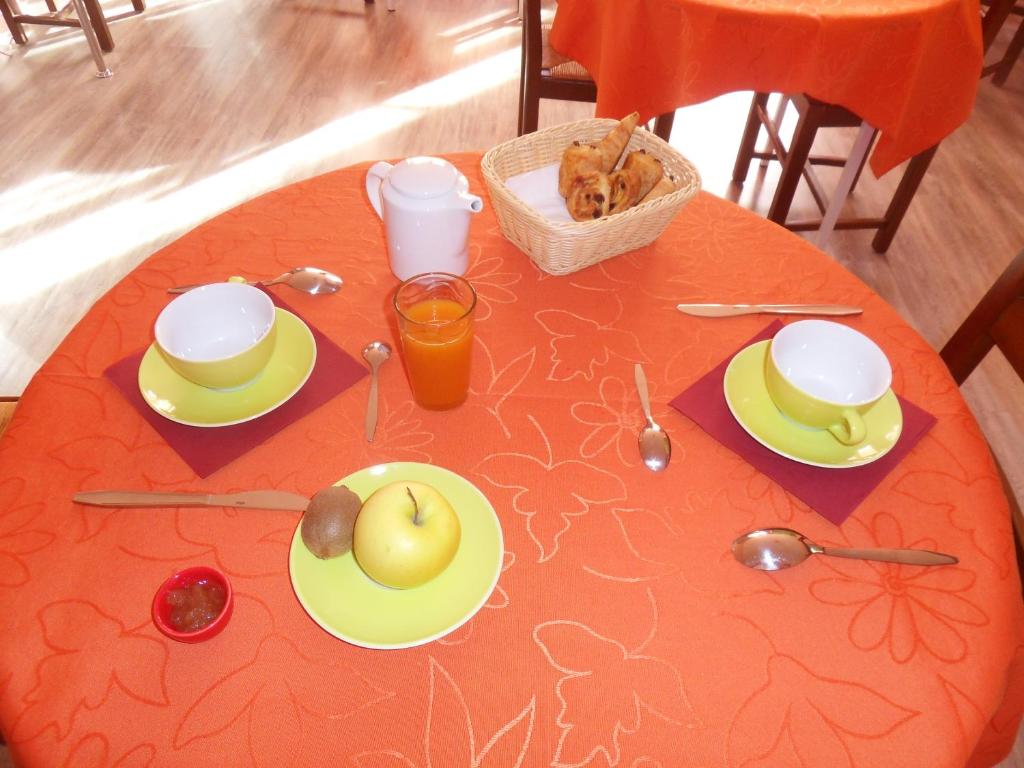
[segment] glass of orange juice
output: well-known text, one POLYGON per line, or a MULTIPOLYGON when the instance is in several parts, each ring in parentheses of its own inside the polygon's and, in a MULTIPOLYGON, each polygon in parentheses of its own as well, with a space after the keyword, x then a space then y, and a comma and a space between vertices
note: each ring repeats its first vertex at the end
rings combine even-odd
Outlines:
POLYGON ((454 408, 464 402, 468 394, 474 315, 477 298, 473 287, 463 278, 450 273, 432 272, 413 276, 399 285, 393 300, 398 319, 403 358, 414 399, 422 407, 434 410, 454 408))

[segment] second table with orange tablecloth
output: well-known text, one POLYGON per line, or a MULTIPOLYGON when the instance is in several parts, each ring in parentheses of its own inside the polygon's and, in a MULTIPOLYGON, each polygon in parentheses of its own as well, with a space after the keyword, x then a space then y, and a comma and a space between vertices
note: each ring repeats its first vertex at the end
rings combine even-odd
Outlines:
MULTIPOLYGON (((1024 620, 1006 505, 984 438, 937 354, 882 298, 807 242, 717 197, 700 193, 652 245, 562 278, 545 274, 502 237, 488 202, 472 224, 469 278, 479 296, 469 399, 455 410, 434 413, 415 406, 398 357, 380 369, 380 417, 372 444, 363 437, 368 379, 360 379, 202 479, 104 376, 105 369, 146 347, 170 285, 273 274, 309 262, 341 274, 346 284, 333 296, 309 296, 274 288, 299 316, 354 358, 371 338, 397 342, 383 230, 363 194, 364 165, 281 188, 216 217, 150 257, 97 303, 32 380, 0 445, 0 728, 18 765, 279 766, 739 766, 991 766, 1012 744, 1024 702, 1024 620), (292 583, 296 513, 232 509, 99 509, 71 504, 72 493, 103 488, 228 491, 267 487, 308 495, 346 476, 393 462, 418 462, 458 475, 493 507, 502 540, 485 530, 480 541, 499 544, 497 585, 477 614, 432 642, 398 650, 375 650, 347 643, 322 628, 302 607, 310 596, 292 583), (677 313, 677 301, 833 302, 863 306, 864 315, 843 320, 876 340, 894 364, 896 392, 936 417, 930 429, 840 526, 833 525, 668 404, 766 326, 765 318, 703 319, 677 313), (958 555, 960 564, 926 569, 819 557, 774 575, 744 568, 732 556, 729 543, 746 529, 790 526, 827 545, 933 548, 958 555), (170 572, 192 565, 216 566, 235 588, 231 623, 209 641, 189 646, 163 637, 149 620, 152 596, 170 572), (647 372, 655 418, 672 436, 672 463, 657 475, 640 464, 636 437, 643 420, 632 378, 636 362, 647 372)), ((483 194, 478 154, 451 158, 483 194)), ((216 440, 217 430, 194 428, 197 440, 216 440)), ((383 592, 365 615, 389 604, 383 592)))
POLYGON ((939 142, 966 120, 972 110, 981 64, 981 36, 979 0, 637 0, 627 3, 610 0, 560 0, 551 31, 551 46, 585 66, 598 85, 597 116, 619 117, 638 109, 643 120, 734 91, 805 93, 819 100, 847 108, 881 132, 870 162, 878 176, 939 142))

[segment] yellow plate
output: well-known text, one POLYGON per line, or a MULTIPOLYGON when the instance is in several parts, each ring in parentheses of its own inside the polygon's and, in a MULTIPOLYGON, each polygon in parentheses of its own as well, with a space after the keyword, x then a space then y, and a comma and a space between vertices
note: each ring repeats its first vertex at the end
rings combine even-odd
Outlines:
POLYGON ((878 460, 892 449, 902 432, 903 418, 898 399, 891 389, 864 415, 867 436, 862 443, 852 446, 842 444, 827 431, 804 427, 785 417, 773 403, 765 385, 764 368, 769 342, 763 340, 741 350, 730 362, 724 376, 725 399, 732 414, 743 429, 757 441, 777 454, 804 464, 828 468, 847 468, 859 466, 878 460))
POLYGON ((504 550, 500 523, 490 502, 473 484, 451 471, 436 466, 411 462, 382 464, 357 471, 339 481, 364 500, 376 489, 394 481, 416 481, 432 485, 449 501, 460 518, 461 542, 452 563, 428 583, 403 591, 378 585, 361 570, 351 552, 333 559, 319 560, 305 547, 297 526, 290 549, 289 568, 294 592, 306 612, 327 632, 354 645, 375 649, 405 648, 428 643, 453 631, 473 617, 491 595, 500 574, 504 550))
POLYGON ((165 418, 186 425, 202 427, 220 427, 249 421, 270 412, 291 398, 305 384, 313 370, 316 359, 316 345, 312 333, 303 321, 288 311, 277 308, 277 338, 274 351, 266 368, 254 382, 237 390, 221 391, 202 387, 182 377, 169 366, 154 344, 146 351, 140 364, 138 379, 141 393, 148 405, 165 418))

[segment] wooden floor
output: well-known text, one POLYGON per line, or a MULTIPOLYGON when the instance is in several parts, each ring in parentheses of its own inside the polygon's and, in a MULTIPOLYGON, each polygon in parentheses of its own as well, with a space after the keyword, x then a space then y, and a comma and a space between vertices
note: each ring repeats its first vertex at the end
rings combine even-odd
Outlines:
MULTIPOLYGON (((149 0, 145 14, 132 17, 128 0, 105 0, 117 49, 106 57, 114 78, 98 80, 80 30, 30 27, 30 45, 19 48, 0 35, 0 103, 4 103, 0 203, 0 395, 17 395, 63 336, 101 294, 157 248, 209 217, 273 187, 359 161, 461 150, 483 150, 515 135, 520 33, 514 0, 399 0, 397 13, 361 0, 149 0)), ((826 250, 894 305, 937 348, 1015 253, 1024 247, 1024 63, 1001 89, 983 81, 971 120, 944 142, 892 247, 883 256, 871 252, 869 232, 837 232, 826 250)), ((730 189, 731 168, 750 94, 733 94, 679 112, 672 141, 699 167, 707 190, 766 211, 777 170, 770 169, 738 191, 730 189)), ((967 397, 1023 500, 1024 470, 1015 447, 1024 443, 1024 387, 996 355, 964 387, 967 397)), ((879 180, 864 178, 851 201, 851 210, 874 216, 884 209, 899 174, 894 172, 879 180)), ((592 115, 592 106, 546 102, 541 107, 541 127, 592 115)), ((853 134, 838 130, 824 140, 830 149, 846 149, 853 134)), ((1021 739, 1003 768, 1024 768, 1024 745, 1021 739)), ((42 12, 43 0, 20 0, 24 12, 42 12)), ((810 214, 810 196, 803 193, 793 212, 810 214)), ((1002 50, 1013 31, 1008 28, 993 49, 1002 50)), ((0 749, 0 767, 10 758, 0 749)))

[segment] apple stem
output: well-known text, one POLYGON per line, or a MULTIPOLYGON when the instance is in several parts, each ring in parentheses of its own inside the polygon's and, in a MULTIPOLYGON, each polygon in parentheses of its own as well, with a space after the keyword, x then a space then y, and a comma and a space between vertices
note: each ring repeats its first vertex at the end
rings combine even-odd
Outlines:
POLYGON ((414 515, 412 521, 415 525, 420 525, 420 513, 417 501, 414 495, 407 486, 406 490, 414 505, 414 515))

